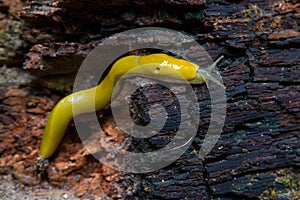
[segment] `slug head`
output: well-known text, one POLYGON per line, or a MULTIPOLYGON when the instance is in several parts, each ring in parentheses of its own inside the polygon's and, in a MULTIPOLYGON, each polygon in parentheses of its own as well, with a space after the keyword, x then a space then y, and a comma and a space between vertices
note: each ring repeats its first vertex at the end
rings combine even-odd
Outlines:
POLYGON ((160 78, 161 79, 163 79, 163 77, 167 77, 171 78, 175 80, 184 80, 189 81, 193 80, 196 76, 199 66, 195 64, 185 60, 172 57, 165 54, 150 54, 152 55, 143 56, 139 57, 138 61, 137 61, 139 65, 144 66, 145 66, 144 70, 144 74, 156 76, 160 78))
POLYGON ((225 90, 227 88, 218 80, 213 76, 213 72, 215 69, 218 62, 222 59, 223 59, 223 56, 222 56, 216 60, 212 65, 207 68, 199 68, 197 71, 195 79, 191 80, 190 83, 195 84, 204 83, 208 83, 206 82, 211 81, 218 85, 222 86, 225 90))
MULTIPOLYGON (((225 88, 223 84, 213 76, 213 72, 217 64, 223 57, 223 55, 211 65, 207 68, 200 68, 197 64, 190 62, 186 60, 175 58, 166 54, 160 53, 156 54, 152 54, 144 56, 139 56, 134 59, 129 59, 125 63, 129 66, 134 66, 131 62, 135 63, 135 67, 128 71, 126 75, 130 77, 130 74, 142 74, 151 78, 158 79, 162 80, 162 81, 178 83, 187 82, 187 81, 192 84, 202 84, 211 81, 225 88)), ((130 58, 130 56, 126 57, 130 58)), ((124 64, 123 67, 124 70, 124 64)))

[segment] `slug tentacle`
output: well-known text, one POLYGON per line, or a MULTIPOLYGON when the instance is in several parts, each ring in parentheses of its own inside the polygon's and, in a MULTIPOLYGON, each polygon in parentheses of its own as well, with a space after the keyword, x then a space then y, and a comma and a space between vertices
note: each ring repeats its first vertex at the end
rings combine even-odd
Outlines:
POLYGON ((67 96, 57 103, 57 104, 50 114, 45 128, 40 149, 40 158, 46 159, 50 157, 55 151, 63 137, 64 134, 70 121, 74 116, 84 113, 90 112, 101 109, 107 105, 110 101, 115 84, 120 77, 128 72, 129 76, 132 72, 130 70, 144 64, 145 67, 134 70, 134 74, 139 74, 151 76, 155 78, 158 77, 169 77, 177 79, 178 77, 178 73, 186 80, 193 84, 199 84, 204 83, 210 80, 225 88, 225 86, 212 76, 212 72, 215 68, 217 63, 223 58, 221 57, 209 67, 206 69, 202 69, 197 65, 191 62, 181 59, 175 58, 165 54, 160 53, 158 54, 154 54, 142 56, 134 56, 132 55, 124 57, 115 62, 115 63, 100 84, 93 88, 74 93, 67 96))
MULTIPOLYGON (((199 68, 197 71, 195 80, 196 79, 202 80, 202 83, 208 83, 206 82, 211 81, 219 85, 225 89, 227 88, 218 80, 212 75, 214 72, 218 62, 223 59, 223 55, 214 62, 214 63, 207 68, 199 68)), ((193 80, 191 83, 195 83, 193 80)))
POLYGON ((223 55, 221 56, 210 66, 206 69, 208 72, 213 72, 215 69, 217 65, 224 57, 223 55))

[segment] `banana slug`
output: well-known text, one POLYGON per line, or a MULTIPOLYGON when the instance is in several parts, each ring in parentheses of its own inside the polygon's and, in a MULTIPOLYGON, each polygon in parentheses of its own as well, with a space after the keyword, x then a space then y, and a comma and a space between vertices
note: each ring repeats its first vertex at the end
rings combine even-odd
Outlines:
POLYGON ((147 75, 176 78, 176 74, 181 73, 179 74, 192 84, 201 84, 210 80, 225 88, 223 84, 213 77, 211 73, 214 69, 216 65, 222 58, 222 56, 208 68, 201 68, 197 65, 186 60, 175 58, 166 54, 161 53, 151 54, 152 55, 136 56, 132 55, 121 58, 115 62, 106 76, 99 85, 93 88, 81 91, 68 95, 58 102, 50 114, 47 121, 41 143, 39 161, 47 159, 54 153, 63 137, 69 123, 74 116, 103 108, 110 102, 113 90, 116 82, 123 74, 130 73, 130 70, 138 66, 146 64, 148 66, 137 72, 143 75, 147 75), (102 94, 100 95, 94 95, 96 94, 102 94))

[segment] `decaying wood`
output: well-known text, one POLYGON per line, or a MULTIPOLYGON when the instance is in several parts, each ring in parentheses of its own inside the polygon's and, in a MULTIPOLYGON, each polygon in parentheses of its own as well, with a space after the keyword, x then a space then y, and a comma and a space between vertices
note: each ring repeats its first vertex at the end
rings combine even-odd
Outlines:
POLYGON ((24 58, 24 52, 27 46, 27 43, 21 39, 21 34, 23 26, 22 22, 18 19, 17 14, 18 10, 22 8, 23 3, 18 0, 14 0, 10 1, 6 0, 1 0, 0 3, 0 65, 16 65, 22 63, 24 58))
MULTIPOLYGON (((148 1, 138 0, 132 1, 120 0, 111 2, 90 0, 84 1, 60 0, 56 1, 31 1, 19 13, 24 22, 23 40, 30 45, 24 61, 24 69, 34 74, 37 79, 18 82, 10 80, 1 82, 0 111, 0 163, 1 181, 11 176, 14 182, 28 191, 28 186, 35 188, 30 195, 41 196, 37 191, 44 188, 43 194, 47 194, 45 188, 66 191, 59 198, 66 194, 73 198, 102 198, 106 195, 117 199, 300 199, 300 125, 300 34, 299 30, 300 16, 300 4, 294 0, 274 1, 227 1, 223 0, 205 1, 164 0, 148 1), (50 163, 46 178, 35 177, 33 169, 47 115, 59 99, 65 95, 66 89, 64 83, 58 87, 54 83, 67 75, 74 75, 87 54, 107 36, 131 28, 156 25, 184 31, 194 36, 215 60, 220 54, 225 56, 219 67, 226 88, 227 102, 227 112, 225 125, 221 136, 214 148, 203 160, 199 160, 196 154, 200 148, 210 120, 209 93, 204 85, 193 86, 200 103, 201 115, 198 133, 188 151, 172 164, 155 172, 140 174, 123 174, 100 163, 84 148, 72 122, 63 141, 50 163), (49 77, 56 77, 52 83, 49 77)), ((174 123, 170 121, 164 132, 157 138, 146 140, 131 140, 129 147, 144 151, 154 150, 163 146, 171 139, 174 123)), ((113 117, 108 108, 100 112, 101 122, 108 137, 118 143, 124 143, 124 135, 113 121, 113 117)), ((132 109, 136 116, 144 116, 137 119, 147 121, 147 116, 143 115, 145 101, 137 95, 135 101, 136 109, 132 109)), ((159 94, 165 90, 151 86, 142 89, 156 96, 151 99, 153 103, 161 101, 159 94)), ((172 119, 176 122, 178 117, 172 104, 168 104, 172 119)), ((22 77, 23 71, 18 71, 18 78, 22 77)))

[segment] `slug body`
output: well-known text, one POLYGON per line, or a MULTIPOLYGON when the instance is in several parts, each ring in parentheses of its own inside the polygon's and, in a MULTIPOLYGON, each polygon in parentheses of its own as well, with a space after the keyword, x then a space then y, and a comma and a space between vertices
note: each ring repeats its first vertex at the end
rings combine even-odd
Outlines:
POLYGON ((100 84, 93 88, 81 91, 71 94, 60 100, 50 114, 44 131, 40 149, 40 157, 47 160, 55 151, 63 137, 69 123, 72 118, 77 115, 94 111, 102 108, 109 104, 115 84, 122 75, 128 73, 132 73, 129 71, 142 65, 146 66, 133 71, 134 73, 156 77, 163 77, 178 78, 178 73, 186 80, 191 83, 200 84, 210 80, 224 87, 222 83, 217 80, 211 75, 211 71, 215 68, 216 64, 221 58, 218 59, 213 65, 206 69, 202 69, 197 65, 188 61, 172 57, 165 54, 160 53, 158 54, 154 54, 143 56, 136 56, 132 55, 122 58, 115 62, 115 63, 100 84))

